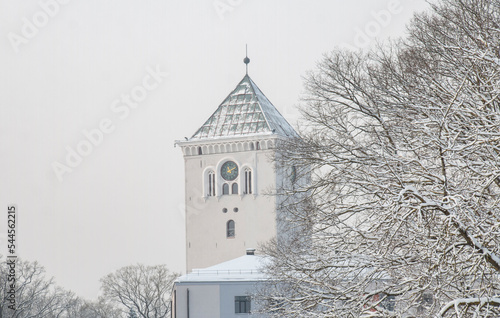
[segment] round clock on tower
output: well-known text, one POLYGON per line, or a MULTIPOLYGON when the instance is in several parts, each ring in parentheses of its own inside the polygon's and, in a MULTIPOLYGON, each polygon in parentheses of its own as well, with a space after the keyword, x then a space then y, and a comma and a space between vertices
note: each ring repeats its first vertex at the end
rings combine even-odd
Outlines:
POLYGON ((235 180, 238 176, 238 168, 237 164, 232 161, 226 161, 221 167, 221 175, 224 180, 231 181, 235 180))

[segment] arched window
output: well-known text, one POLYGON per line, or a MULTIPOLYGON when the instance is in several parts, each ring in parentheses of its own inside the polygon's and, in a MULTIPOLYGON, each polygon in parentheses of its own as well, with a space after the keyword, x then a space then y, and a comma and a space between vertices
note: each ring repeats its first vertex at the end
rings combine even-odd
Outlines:
POLYGON ((224 195, 228 195, 229 193, 229 185, 226 183, 224 183, 222 187, 222 194, 224 195))
POLYGON ((252 173, 251 169, 247 168, 246 170, 245 168, 245 176, 244 193, 247 194, 251 194, 252 192, 252 173))
POLYGON ((232 194, 238 194, 238 185, 236 182, 232 184, 232 194))
POLYGON ((260 142, 256 142, 256 149, 259 150, 260 150, 260 142))
POLYGON ((213 171, 209 171, 208 174, 208 196, 215 196, 215 174, 213 171))
POLYGON ((250 144, 250 150, 254 150, 254 144, 252 141, 250 144))
POLYGON ((202 149, 199 145, 198 150, 198 155, 202 155, 202 149))
POLYGON ((233 220, 229 220, 226 225, 226 237, 229 238, 234 238, 235 236, 235 222, 233 220))

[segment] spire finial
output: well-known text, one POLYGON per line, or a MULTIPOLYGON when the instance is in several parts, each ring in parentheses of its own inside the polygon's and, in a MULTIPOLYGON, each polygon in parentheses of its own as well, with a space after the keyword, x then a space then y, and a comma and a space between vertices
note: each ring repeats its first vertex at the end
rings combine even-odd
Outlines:
POLYGON ((246 65, 246 75, 248 75, 248 64, 250 63, 250 59, 248 58, 247 45, 246 46, 246 56, 243 61, 244 61, 244 62, 246 65))

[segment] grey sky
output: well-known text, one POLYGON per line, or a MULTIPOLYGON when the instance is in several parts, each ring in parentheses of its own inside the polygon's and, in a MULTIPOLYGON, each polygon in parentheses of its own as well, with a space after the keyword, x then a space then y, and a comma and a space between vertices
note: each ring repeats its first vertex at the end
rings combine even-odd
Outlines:
POLYGON ((24 1, 0 0, 0 158, 1 162, 0 187, 0 254, 6 255, 6 213, 8 204, 17 204, 19 211, 19 256, 40 262, 59 285, 87 298, 96 298, 99 286, 99 278, 123 266, 137 263, 164 264, 176 272, 184 269, 183 161, 180 149, 174 147, 174 140, 193 135, 246 73, 243 61, 246 42, 250 59, 249 75, 289 122, 294 124, 298 115, 294 108, 303 89, 301 77, 321 59, 322 54, 339 46, 361 46, 377 37, 381 39, 401 35, 414 11, 428 8, 424 0, 335 0, 309 1, 287 0, 243 0, 155 1, 124 0, 98 1, 58 0, 24 1), (67 163, 68 153, 79 150, 85 153, 80 162, 70 155, 72 167, 67 163), (64 173, 55 174, 54 165, 67 167, 64 173), (135 96, 141 102, 127 101, 127 95, 135 96))

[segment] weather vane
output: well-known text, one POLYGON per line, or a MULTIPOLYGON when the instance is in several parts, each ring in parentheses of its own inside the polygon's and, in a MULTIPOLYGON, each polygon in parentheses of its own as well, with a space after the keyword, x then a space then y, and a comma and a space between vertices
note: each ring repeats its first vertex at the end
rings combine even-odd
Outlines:
POLYGON ((246 75, 248 75, 248 64, 250 63, 250 59, 248 58, 247 45, 246 46, 246 56, 243 61, 244 61, 244 62, 246 65, 246 75))

